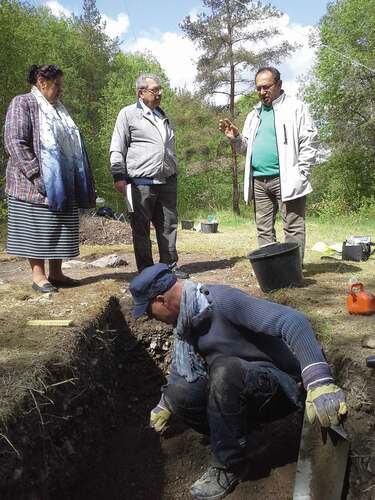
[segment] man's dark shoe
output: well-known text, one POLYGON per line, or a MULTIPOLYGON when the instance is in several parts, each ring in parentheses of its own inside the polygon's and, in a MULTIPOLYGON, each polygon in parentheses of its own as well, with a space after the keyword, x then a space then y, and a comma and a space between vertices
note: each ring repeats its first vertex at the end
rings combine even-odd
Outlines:
POLYGON ((50 283, 48 282, 40 286, 37 283, 33 282, 32 287, 32 288, 35 292, 42 293, 54 293, 58 292, 57 288, 50 283))
POLYGON ((223 498, 233 491, 243 477, 243 475, 225 468, 221 468, 211 465, 210 465, 208 469, 192 486, 190 490, 193 499, 198 500, 218 500, 223 498))

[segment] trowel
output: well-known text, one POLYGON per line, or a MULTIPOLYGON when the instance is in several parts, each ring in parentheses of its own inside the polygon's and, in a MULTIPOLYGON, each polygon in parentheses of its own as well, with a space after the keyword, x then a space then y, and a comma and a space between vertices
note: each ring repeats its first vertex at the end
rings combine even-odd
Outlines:
POLYGON ((301 438, 294 489, 293 500, 341 500, 348 459, 350 444, 346 432, 341 424, 328 428, 322 428, 319 423, 318 419, 311 425, 305 412, 304 420, 302 429, 301 438))

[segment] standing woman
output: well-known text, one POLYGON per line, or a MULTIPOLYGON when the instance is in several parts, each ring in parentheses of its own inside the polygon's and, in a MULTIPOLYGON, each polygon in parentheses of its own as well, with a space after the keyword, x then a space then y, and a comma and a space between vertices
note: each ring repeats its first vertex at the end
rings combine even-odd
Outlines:
POLYGON ((32 287, 34 291, 44 293, 57 291, 58 287, 76 286, 80 282, 64 275, 61 268, 62 260, 76 257, 79 253, 79 208, 90 208, 95 206, 95 193, 91 171, 86 151, 79 130, 65 108, 59 100, 63 87, 63 71, 56 65, 32 65, 29 71, 27 82, 32 85, 30 93, 17 96, 12 100, 6 116, 5 127, 5 148, 9 157, 6 172, 6 191, 8 195, 8 230, 7 253, 28 258, 32 272, 32 287), (49 260, 49 275, 47 279, 44 260, 49 260))

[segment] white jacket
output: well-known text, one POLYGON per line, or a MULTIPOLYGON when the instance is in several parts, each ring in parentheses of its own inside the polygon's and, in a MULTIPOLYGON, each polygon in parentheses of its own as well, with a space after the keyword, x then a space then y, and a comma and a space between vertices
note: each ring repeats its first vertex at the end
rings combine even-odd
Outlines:
MULTIPOLYGON (((276 135, 279 159, 281 194, 282 201, 292 200, 309 194, 312 190, 309 180, 310 171, 315 162, 317 147, 317 131, 307 108, 305 104, 282 93, 273 103, 276 135)), ((251 162, 253 142, 260 123, 260 115, 261 103, 258 103, 246 118, 242 133, 233 141, 242 151, 246 151, 244 182, 244 196, 245 204, 249 202, 253 197, 252 180, 252 169, 251 162)))

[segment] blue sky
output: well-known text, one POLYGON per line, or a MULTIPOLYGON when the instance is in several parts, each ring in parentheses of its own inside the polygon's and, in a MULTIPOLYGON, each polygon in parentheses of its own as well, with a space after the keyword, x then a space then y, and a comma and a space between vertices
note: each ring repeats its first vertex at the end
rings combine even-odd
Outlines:
MULTIPOLYGON (((198 0, 97 0, 97 6, 106 22, 108 34, 119 37, 123 42, 122 47, 123 51, 149 50, 157 58, 167 75, 173 87, 185 87, 191 90, 195 89, 194 81, 196 76, 195 63, 198 52, 191 42, 183 37, 178 25, 186 15, 193 15, 202 10, 202 3, 198 0)), ((328 2, 324 0, 276 0, 271 3, 283 11, 284 15, 280 22, 280 28, 286 38, 299 44, 300 48, 279 66, 284 82, 284 89, 291 94, 295 95, 298 89, 300 77, 307 74, 313 62, 314 52, 308 45, 308 36, 311 29, 315 26, 326 12, 328 2)), ((31 0, 36 5, 48 5, 54 14, 58 16, 62 14, 68 15, 72 12, 80 13, 82 3, 71 0, 31 0)))
MULTIPOLYGON (((127 13, 130 16, 132 24, 136 33, 140 33, 146 31, 156 28, 162 31, 174 31, 178 29, 178 23, 193 10, 201 10, 202 3, 198 0, 104 0, 97 0, 97 5, 100 11, 112 17, 116 17, 121 12, 127 13)), ((277 0, 270 3, 290 16, 292 23, 313 25, 317 23, 321 17, 326 12, 327 0, 277 0)), ((59 2, 70 11, 79 12, 81 3, 70 0, 64 0, 59 2)), ((32 3, 36 4, 47 3, 39 0, 32 3)))
MULTIPOLYGON (((132 37, 141 35, 147 32, 154 32, 179 31, 178 25, 182 19, 193 11, 200 11, 202 8, 202 3, 197 0, 161 0, 157 1, 153 0, 127 0, 111 1, 99 0, 96 4, 100 10, 114 17, 121 11, 128 14, 131 21, 131 30, 127 35, 132 37)), ((327 0, 313 0, 309 1, 299 0, 279 0, 271 2, 274 6, 289 15, 292 23, 312 25, 317 24, 326 11, 327 0)))

